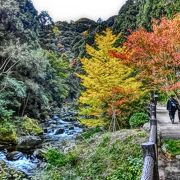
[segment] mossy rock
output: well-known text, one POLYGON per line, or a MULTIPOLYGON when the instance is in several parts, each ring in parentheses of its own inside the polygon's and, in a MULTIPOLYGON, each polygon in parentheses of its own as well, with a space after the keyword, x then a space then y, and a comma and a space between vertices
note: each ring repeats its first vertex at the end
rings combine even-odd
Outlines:
POLYGON ((29 117, 26 116, 22 118, 22 122, 21 127, 22 125, 22 131, 27 134, 38 135, 43 133, 43 129, 42 128, 39 124, 37 120, 29 118, 29 117))
POLYGON ((17 139, 16 130, 13 124, 7 121, 1 121, 0 126, 0 144, 15 144, 17 143, 17 139))
POLYGON ((15 132, 12 132, 12 133, 6 136, 4 136, 0 134, 0 144, 10 144, 8 143, 12 144, 16 144, 17 142, 17 137, 15 132))
POLYGON ((4 180, 11 179, 17 180, 24 179, 26 176, 24 173, 9 167, 8 167, 4 161, 1 161, 0 164, 0 179, 4 180))

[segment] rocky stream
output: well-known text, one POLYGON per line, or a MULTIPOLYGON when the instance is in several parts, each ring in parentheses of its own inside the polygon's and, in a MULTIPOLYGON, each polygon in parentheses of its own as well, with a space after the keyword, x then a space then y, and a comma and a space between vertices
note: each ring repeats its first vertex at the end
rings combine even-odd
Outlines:
POLYGON ((79 134, 83 131, 83 127, 79 122, 72 119, 66 118, 62 119, 55 114, 52 118, 42 124, 44 132, 41 136, 22 136, 19 143, 15 147, 11 146, 5 147, 1 147, 0 154, 0 161, 1 165, 0 167, 4 166, 8 169, 9 179, 15 179, 19 174, 23 174, 26 179, 32 179, 30 178, 39 168, 43 168, 45 164, 42 155, 44 151, 51 147, 58 148, 65 152, 72 148, 75 144, 75 140, 78 134, 79 134))

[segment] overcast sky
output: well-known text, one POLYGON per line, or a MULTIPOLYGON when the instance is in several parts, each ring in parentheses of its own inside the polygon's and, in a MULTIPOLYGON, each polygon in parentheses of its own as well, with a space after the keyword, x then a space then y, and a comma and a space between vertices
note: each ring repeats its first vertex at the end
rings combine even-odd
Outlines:
POLYGON ((117 15, 120 8, 126 1, 127 0, 32 0, 32 1, 36 8, 39 12, 43 10, 48 11, 48 12, 55 22, 59 20, 62 21, 78 20, 79 18, 86 17, 92 19, 96 21, 98 18, 102 18, 104 20, 108 19, 109 17, 113 15, 117 15))

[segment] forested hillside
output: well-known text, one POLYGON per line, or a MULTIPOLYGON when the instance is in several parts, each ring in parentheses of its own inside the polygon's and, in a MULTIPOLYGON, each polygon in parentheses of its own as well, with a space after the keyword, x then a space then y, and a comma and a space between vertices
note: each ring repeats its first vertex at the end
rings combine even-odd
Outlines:
POLYGON ((42 38, 42 33, 52 25, 50 18, 42 13, 39 16, 33 5, 30 1, 3 1, 1 8, 1 59, 1 117, 10 118, 11 115, 23 116, 26 114, 31 117, 40 118, 40 114, 48 110, 48 108, 52 102, 56 101, 60 105, 63 100, 68 96, 68 87, 65 83, 66 79, 69 75, 68 66, 69 65, 65 58, 61 57, 61 54, 57 54, 49 49, 40 45, 45 43, 42 38), (57 68, 61 68, 61 72, 57 72, 57 68), (64 67, 59 67, 61 63, 64 67))
MULTIPOLYGON (((115 15, 104 21, 100 19, 96 22, 90 19, 83 17, 77 21, 68 22, 64 21, 53 22, 53 21, 46 11, 38 13, 31 0, 0 0, 0 144, 6 145, 13 144, 18 145, 18 136, 35 135, 43 135, 43 130, 48 132, 47 128, 41 127, 42 122, 46 124, 55 114, 63 117, 67 115, 69 119, 77 120, 82 123, 85 127, 102 127, 114 131, 118 129, 138 127, 147 121, 146 109, 147 103, 150 98, 150 94, 155 92, 160 94, 159 99, 165 102, 168 94, 173 94, 180 98, 180 82, 179 78, 180 66, 180 57, 179 53, 180 43, 180 0, 127 0, 125 4, 120 8, 118 15, 115 15), (70 113, 65 111, 71 106, 70 113), (60 114, 62 109, 64 114, 60 114)), ((117 177, 119 175, 107 172, 107 177, 117 177)), ((102 166, 97 176, 101 179, 101 173, 104 168, 102 166)), ((139 178, 139 170, 133 170, 132 173, 135 173, 139 178)), ((65 164, 74 163, 69 158, 65 164)), ((80 170, 79 173, 84 177, 88 177, 80 170)), ((74 168, 75 173, 78 177, 78 169, 74 168)), ((93 177, 93 172, 88 172, 93 177)), ((59 128, 59 132, 65 131, 59 128)), ((102 144, 101 150, 105 147, 102 144)), ((58 167, 64 166, 61 163, 58 167)), ((47 158, 47 162, 52 160, 47 158)))

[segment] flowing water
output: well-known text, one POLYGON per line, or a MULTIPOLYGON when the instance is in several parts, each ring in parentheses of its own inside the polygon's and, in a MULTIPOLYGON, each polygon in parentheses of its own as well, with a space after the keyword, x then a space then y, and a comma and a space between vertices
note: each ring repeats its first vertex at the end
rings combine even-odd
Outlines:
MULTIPOLYGON (((40 160, 39 160, 35 157, 31 155, 24 154, 20 155, 18 159, 14 160, 9 160, 7 159, 8 153, 4 151, 5 152, 1 151, 3 152, 0 152, 0 160, 3 160, 6 164, 9 167, 14 169, 18 171, 20 171, 27 175, 29 175, 33 173, 33 170, 35 170, 40 162, 40 160)), ((21 154, 20 152, 19 154, 21 154)))
MULTIPOLYGON (((48 142, 55 144, 65 140, 70 140, 75 139, 77 135, 81 133, 83 129, 79 123, 75 121, 73 122, 69 122, 61 120, 58 116, 54 116, 53 118, 43 125, 44 126, 43 143, 48 142)), ((31 175, 34 171, 36 169, 41 165, 42 160, 38 159, 34 154, 33 156, 33 151, 24 153, 17 151, 16 152, 12 159, 8 158, 10 152, 6 151, 8 150, 2 150, 4 151, 0 151, 0 162, 5 162, 5 163, 8 167, 13 168, 18 171, 20 171, 26 174, 27 175, 31 175)))
POLYGON ((46 127, 45 131, 46 130, 44 137, 47 140, 59 141, 61 140, 68 139, 72 139, 76 138, 77 135, 83 131, 82 127, 80 127, 80 124, 76 122, 70 122, 64 121, 60 119, 56 116, 54 116, 54 118, 50 121, 46 122, 48 123, 44 125, 46 127))

